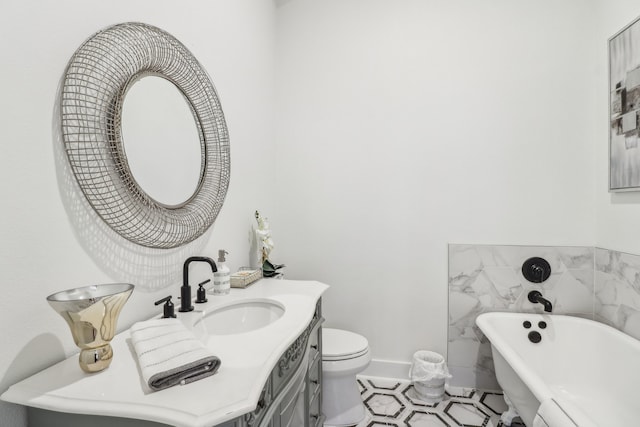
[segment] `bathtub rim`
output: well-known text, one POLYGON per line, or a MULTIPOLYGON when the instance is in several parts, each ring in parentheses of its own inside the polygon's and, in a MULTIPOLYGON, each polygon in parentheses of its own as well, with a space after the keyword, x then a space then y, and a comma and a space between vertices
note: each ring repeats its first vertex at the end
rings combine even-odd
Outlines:
POLYGON ((539 316, 548 320, 550 316, 562 316, 560 315, 543 315, 539 313, 487 312, 479 315, 476 319, 477 325, 493 347, 497 350, 525 384, 536 398, 540 402, 552 397, 553 393, 549 387, 538 377, 532 374, 531 370, 521 356, 517 354, 513 347, 509 343, 504 340, 491 322, 491 319, 497 317, 504 318, 521 319, 525 316, 539 316))
POLYGON ((488 340, 493 349, 498 352, 540 403, 550 399, 554 400, 577 425, 585 427, 597 427, 595 423, 578 407, 572 402, 558 395, 543 382, 527 365, 524 359, 516 353, 513 346, 508 343, 496 329, 491 322, 496 318, 516 321, 529 320, 534 316, 541 320, 551 321, 555 318, 561 318, 574 324, 583 325, 600 330, 620 340, 626 345, 640 349, 640 341, 633 337, 611 326, 595 320, 568 314, 550 314, 519 312, 496 312, 484 312, 476 317, 476 324, 488 340))

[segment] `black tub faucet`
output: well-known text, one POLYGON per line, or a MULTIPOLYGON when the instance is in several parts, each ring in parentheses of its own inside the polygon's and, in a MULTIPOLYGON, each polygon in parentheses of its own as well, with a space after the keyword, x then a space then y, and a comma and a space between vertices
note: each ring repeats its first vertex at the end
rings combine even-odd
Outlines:
POLYGON ((544 311, 547 312, 552 312, 552 305, 550 301, 544 298, 540 292, 536 290, 534 290, 529 292, 528 296, 528 300, 533 303, 539 303, 543 305, 544 307, 544 311))
POLYGON ((189 264, 192 262, 207 262, 211 267, 213 273, 217 272, 217 267, 215 263, 211 258, 200 256, 189 257, 184 263, 183 268, 183 284, 181 287, 181 305, 179 309, 180 312, 187 312, 195 310, 191 302, 191 288, 189 284, 188 278, 189 272, 189 264))

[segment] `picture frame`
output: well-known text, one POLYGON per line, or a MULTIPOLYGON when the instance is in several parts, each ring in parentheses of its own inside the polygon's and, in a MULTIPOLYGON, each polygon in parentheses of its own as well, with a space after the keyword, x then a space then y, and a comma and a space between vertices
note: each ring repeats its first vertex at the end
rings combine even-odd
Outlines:
POLYGON ((640 191, 640 17, 638 17, 608 40, 609 74, 609 192, 640 191))

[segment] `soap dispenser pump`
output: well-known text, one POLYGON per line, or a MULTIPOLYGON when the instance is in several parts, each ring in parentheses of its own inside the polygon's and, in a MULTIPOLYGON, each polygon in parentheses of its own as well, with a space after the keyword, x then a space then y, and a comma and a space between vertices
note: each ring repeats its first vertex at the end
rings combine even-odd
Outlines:
POLYGON ((226 260, 225 255, 229 253, 223 249, 220 249, 218 255, 218 271, 214 273, 214 277, 213 292, 214 295, 224 295, 230 293, 230 269, 226 264, 226 260))

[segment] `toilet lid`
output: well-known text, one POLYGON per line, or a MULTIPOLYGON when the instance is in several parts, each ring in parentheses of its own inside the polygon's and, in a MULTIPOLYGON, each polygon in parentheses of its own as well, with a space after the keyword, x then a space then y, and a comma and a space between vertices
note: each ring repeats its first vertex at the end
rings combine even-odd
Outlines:
POLYGON ((322 352, 324 360, 332 360, 350 358, 356 357, 368 351, 368 342, 366 338, 358 334, 343 330, 327 328, 322 328, 322 352))

